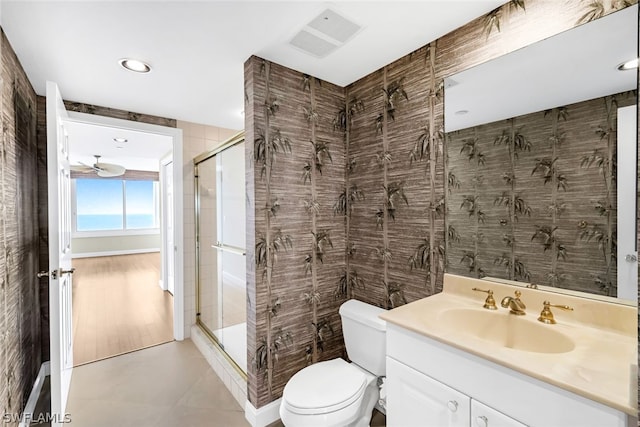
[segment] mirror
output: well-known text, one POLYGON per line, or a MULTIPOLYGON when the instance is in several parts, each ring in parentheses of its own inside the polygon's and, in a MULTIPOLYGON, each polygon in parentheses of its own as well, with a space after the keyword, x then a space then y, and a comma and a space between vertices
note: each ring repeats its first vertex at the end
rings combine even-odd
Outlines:
POLYGON ((475 277, 490 277, 613 297, 637 299, 636 197, 637 131, 635 107, 637 103, 637 70, 618 70, 618 65, 636 57, 638 38, 638 6, 634 5, 449 77, 445 79, 445 104, 447 211, 447 272, 475 277))

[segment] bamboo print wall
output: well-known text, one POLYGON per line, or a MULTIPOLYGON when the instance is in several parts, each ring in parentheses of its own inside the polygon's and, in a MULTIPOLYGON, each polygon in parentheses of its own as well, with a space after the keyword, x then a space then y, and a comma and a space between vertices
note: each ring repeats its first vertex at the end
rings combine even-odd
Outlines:
POLYGON ((247 186, 249 200, 248 219, 256 229, 252 231, 248 226, 247 246, 255 252, 247 257, 249 310, 248 321, 249 399, 255 406, 260 406, 280 396, 287 380, 296 372, 308 364, 343 355, 342 338, 338 308, 344 297, 334 294, 344 271, 345 235, 343 217, 334 215, 334 206, 344 189, 344 132, 334 128, 333 120, 344 106, 344 95, 341 88, 253 56, 245 63, 246 117, 246 147, 249 173, 247 186))
MULTIPOLYGON (((347 295, 381 307, 397 306, 441 291, 443 270, 479 276, 493 271, 542 282, 541 275, 561 278, 579 245, 589 246, 590 254, 584 261, 595 275, 604 271, 596 236, 579 238, 575 227, 582 220, 589 226, 606 224, 606 218, 593 209, 587 217, 581 209, 544 217, 535 215, 540 204, 560 206, 568 203, 569 191, 582 194, 592 178, 605 186, 596 166, 580 168, 581 159, 568 164, 567 144, 544 145, 544 151, 527 151, 527 145, 562 135, 569 125, 554 110, 536 130, 531 121, 516 120, 501 127, 498 133, 480 127, 461 138, 455 148, 446 147, 443 134, 443 78, 610 13, 636 2, 528 0, 514 0, 341 89, 322 82, 314 94, 318 107, 325 107, 339 133, 326 128, 326 138, 333 162, 323 157, 322 177, 303 184, 301 165, 313 164, 312 131, 324 128, 304 117, 314 111, 312 92, 304 88, 305 76, 272 63, 268 92, 261 58, 251 58, 245 65, 247 142, 255 139, 266 124, 265 108, 273 97, 280 102, 279 110, 269 121, 269 128, 276 129, 291 140, 291 154, 279 154, 269 186, 271 195, 278 197, 279 209, 266 228, 266 192, 259 166, 251 162, 247 187, 254 217, 249 219, 247 243, 278 230, 291 237, 293 249, 279 251, 271 282, 271 299, 280 300, 270 330, 290 333, 294 344, 278 346, 279 357, 273 368, 270 397, 265 370, 249 372, 249 400, 258 407, 278 397, 287 377, 306 364, 305 349, 315 341, 307 325, 329 315, 335 331, 339 326, 338 305, 347 295), (327 229, 333 244, 323 248, 324 264, 314 257, 313 225, 303 201, 312 202, 314 197, 330 199, 321 202, 314 232, 327 229), (557 231, 556 241, 544 252, 545 232, 556 228, 576 232, 578 237, 557 231), (499 243, 490 247, 482 239, 487 227, 500 236, 499 243), (308 305, 304 300, 305 293, 313 297, 314 288, 320 290, 320 304, 308 305), (459 156, 465 142, 461 164, 447 163, 447 154, 459 156), (310 260, 312 271, 304 275, 304 259, 310 260), (323 296, 331 289, 339 298, 331 301, 323 296), (484 192, 494 187, 497 194, 485 200, 484 192), (445 218, 451 215, 452 227, 445 228, 445 218), (324 210, 333 205, 336 216, 324 210), (347 243, 343 243, 343 229, 347 229, 347 243), (461 210, 462 196, 469 196, 461 210), (566 178, 567 191, 560 187, 566 178), (498 135, 500 144, 492 145, 498 135), (316 276, 310 274, 319 265, 316 276)), ((249 321, 249 360, 254 358, 260 342, 266 337, 266 314, 270 308, 261 270, 248 258, 248 282, 254 319, 249 321)), ((583 156, 589 156, 601 141, 592 128, 577 129, 583 156)), ((336 331, 333 343, 317 354, 321 360, 329 349, 339 355, 343 344, 336 331)), ((591 206, 590 199, 580 204, 591 206)))
POLYGON ((615 296, 616 272, 615 256, 616 196, 614 175, 616 146, 616 107, 637 103, 635 93, 625 93, 538 112, 447 134, 447 150, 450 176, 454 174, 457 182, 456 188, 450 188, 448 225, 459 232, 458 240, 450 244, 447 255, 449 272, 476 277, 493 276, 615 296))
POLYGON ((437 53, 435 43, 417 51, 350 86, 348 92, 364 103, 365 110, 354 116, 348 140, 352 170, 349 181, 363 191, 366 200, 354 204, 348 243, 356 250, 351 262, 363 281, 363 287, 354 289, 354 297, 375 305, 390 308, 434 293, 441 282, 443 253, 439 248, 444 245, 443 186, 442 182, 443 166, 441 129, 443 121, 436 119, 442 108, 440 84, 432 78, 437 53))
MULTIPOLYGON (((28 80, 3 32, 0 32, 0 53, 1 77, 0 104, 2 135, 0 155, 0 275, 0 362, 0 414, 21 414, 40 366, 41 360, 39 291, 36 276, 38 270, 37 176, 33 173, 37 166, 36 125, 36 96, 28 80)), ((11 426, 18 424, 10 421, 11 426)))

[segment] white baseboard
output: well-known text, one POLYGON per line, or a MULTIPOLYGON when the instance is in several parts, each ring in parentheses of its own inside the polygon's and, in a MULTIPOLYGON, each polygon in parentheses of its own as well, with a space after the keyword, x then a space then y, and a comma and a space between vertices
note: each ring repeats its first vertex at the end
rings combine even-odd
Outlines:
POLYGON ((235 286, 235 287, 244 288, 246 287, 246 280, 235 275, 228 273, 230 272, 223 271, 223 279, 225 282, 227 284, 235 286))
POLYGON ((30 417, 32 417, 45 380, 46 376, 50 375, 50 362, 46 360, 41 366, 38 375, 35 380, 30 394, 21 417, 19 427, 28 427, 31 423, 30 417))
POLYGON ((279 410, 281 402, 281 398, 269 403, 268 404, 257 409, 247 400, 245 406, 245 417, 252 427, 264 427, 280 419, 279 410))
POLYGON ((126 250, 110 251, 98 252, 76 253, 72 253, 72 259, 77 258, 86 258, 95 257, 110 256, 123 255, 136 254, 147 253, 160 252, 160 248, 147 248, 145 249, 136 249, 126 250))

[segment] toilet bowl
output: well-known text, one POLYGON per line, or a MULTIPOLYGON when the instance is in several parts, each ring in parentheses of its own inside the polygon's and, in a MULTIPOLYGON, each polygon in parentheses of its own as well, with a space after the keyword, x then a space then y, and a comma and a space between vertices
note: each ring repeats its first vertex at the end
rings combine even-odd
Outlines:
POLYGON ((384 310, 355 300, 350 300, 343 304, 340 309, 347 352, 353 363, 338 358, 317 363, 307 367, 298 372, 289 380, 284 389, 280 411, 281 420, 286 427, 369 427, 373 409, 379 397, 378 377, 385 375, 385 339, 386 323, 377 317, 384 310))
POLYGON ((359 427, 368 426, 373 408, 378 399, 377 377, 367 372, 355 365, 338 358, 315 364, 298 372, 290 379, 285 388, 280 409, 281 421, 288 427, 344 427, 348 426, 359 427))

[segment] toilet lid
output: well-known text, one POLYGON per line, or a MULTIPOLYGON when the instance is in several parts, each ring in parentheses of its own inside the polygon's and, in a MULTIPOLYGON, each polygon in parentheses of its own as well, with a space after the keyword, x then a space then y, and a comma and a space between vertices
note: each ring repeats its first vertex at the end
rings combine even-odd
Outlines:
POLYGON ((361 370, 342 359, 338 358, 328 361, 320 362, 305 368, 298 372, 288 381, 283 392, 283 398, 290 410, 299 413, 325 413, 339 410, 351 404, 361 396, 366 386, 366 376, 361 370))

